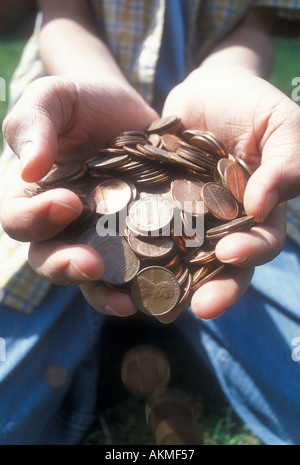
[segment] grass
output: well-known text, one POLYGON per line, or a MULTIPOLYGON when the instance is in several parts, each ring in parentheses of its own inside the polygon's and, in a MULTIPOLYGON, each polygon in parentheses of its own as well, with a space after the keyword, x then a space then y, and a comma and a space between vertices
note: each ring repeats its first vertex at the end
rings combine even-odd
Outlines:
MULTIPOLYGON (((188 394, 195 408, 195 427, 202 436, 204 445, 257 445, 261 443, 236 416, 218 389, 216 381, 212 380, 191 350, 177 333, 171 330, 165 341, 165 333, 161 330, 157 330, 155 344, 159 344, 167 353, 172 367, 171 385, 179 388, 188 394)), ((107 377, 104 381, 105 390, 99 393, 102 403, 101 411, 102 424, 97 423, 84 440, 84 444, 106 444, 113 441, 110 437, 114 437, 115 444, 141 445, 155 444, 155 437, 148 427, 145 416, 145 400, 136 397, 127 392, 121 382, 120 373, 120 360, 126 348, 120 343, 107 360, 107 377), (103 421, 109 431, 110 438, 105 433, 103 427, 103 421)), ((293 89, 292 79, 300 74, 299 52, 300 46, 300 39, 292 41, 273 39, 277 54, 277 61, 270 81, 290 97, 293 89)), ((18 62, 22 50, 26 41, 26 37, 0 37, 0 61, 1 77, 6 81, 6 102, 0 101, 0 124, 7 112, 8 83, 18 62)), ((110 340, 123 341, 121 334, 112 334, 110 340)), ((135 334, 131 332, 132 338, 128 337, 131 331, 128 327, 127 339, 138 342, 135 334)), ((117 323, 117 328, 109 330, 114 332, 120 329, 117 323)), ((124 326, 121 333, 124 334, 124 326)))

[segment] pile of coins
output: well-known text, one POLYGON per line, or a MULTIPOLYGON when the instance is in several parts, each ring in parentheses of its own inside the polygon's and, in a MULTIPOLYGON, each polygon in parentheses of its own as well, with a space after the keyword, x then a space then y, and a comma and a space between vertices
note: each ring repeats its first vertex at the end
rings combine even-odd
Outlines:
POLYGON ((130 131, 117 135, 108 141, 107 145, 83 163, 74 163, 53 166, 52 170, 35 186, 26 189, 27 195, 34 195, 51 188, 65 187, 75 192, 82 199, 83 213, 60 234, 66 242, 83 243, 92 247, 101 255, 105 269, 102 280, 108 285, 121 291, 130 293, 137 308, 148 315, 163 315, 171 311, 178 312, 189 306, 193 292, 225 268, 215 257, 215 247, 218 240, 232 232, 248 229, 254 224, 254 218, 245 214, 243 206, 244 192, 251 173, 242 160, 228 153, 222 142, 210 132, 184 129, 178 117, 159 118, 144 131, 130 131))
POLYGON ((199 445, 203 444, 203 439, 196 428, 194 418, 194 411, 192 403, 188 395, 180 389, 174 388, 168 386, 170 378, 170 365, 166 356, 161 350, 154 346, 150 345, 140 345, 134 347, 127 352, 123 358, 121 366, 121 376, 124 387, 132 394, 146 400, 145 407, 146 420, 152 432, 155 436, 157 445, 199 445))

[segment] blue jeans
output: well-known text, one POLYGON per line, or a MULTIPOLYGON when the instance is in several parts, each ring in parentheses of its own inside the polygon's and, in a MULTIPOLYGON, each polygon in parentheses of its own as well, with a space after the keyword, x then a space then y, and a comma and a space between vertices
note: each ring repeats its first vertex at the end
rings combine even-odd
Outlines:
MULTIPOLYGON (((102 365, 101 346, 105 317, 90 308, 76 288, 53 286, 45 302, 31 315, 23 315, 2 305, 0 309, 0 336, 5 342, 6 360, 0 362, 0 444, 14 445, 29 444, 78 444, 95 420, 98 410, 99 390, 102 380, 101 369, 102 365), (63 370, 63 376, 48 377, 49 368, 58 367, 63 370)), ((216 320, 204 321, 194 316, 190 310, 183 312, 176 322, 177 327, 201 357, 215 373, 225 394, 240 417, 265 444, 300 444, 300 361, 292 359, 293 344, 300 336, 300 250, 291 241, 287 241, 285 249, 273 262, 257 268, 250 288, 238 304, 216 320)))

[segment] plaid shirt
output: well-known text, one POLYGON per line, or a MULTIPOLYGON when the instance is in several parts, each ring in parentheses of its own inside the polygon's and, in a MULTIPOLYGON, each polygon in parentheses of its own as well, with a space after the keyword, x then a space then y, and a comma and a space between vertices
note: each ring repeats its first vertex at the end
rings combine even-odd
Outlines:
MULTIPOLYGON (((166 0, 91 0, 100 33, 105 40, 127 78, 150 104, 153 96, 154 79, 164 25, 166 0)), ((276 7, 278 14, 278 24, 283 32, 286 21, 300 20, 300 0, 186 0, 187 39, 186 56, 187 72, 198 66, 213 46, 238 24, 250 7, 276 7)), ((0 229, 0 261, 3 265, 0 271, 0 301, 11 308, 30 314, 45 297, 52 283, 40 277, 31 269, 27 261, 28 244, 15 241, 10 238, 0 229)), ((38 39, 42 15, 38 15, 34 32, 26 46, 10 86, 10 107, 16 102, 28 84, 37 78, 45 75, 45 71, 38 54, 38 39)), ((9 179, 17 168, 18 160, 6 145, 0 161, 0 185, 2 194, 9 179)), ((300 244, 300 199, 295 199, 290 203, 288 213, 288 233, 300 244)))

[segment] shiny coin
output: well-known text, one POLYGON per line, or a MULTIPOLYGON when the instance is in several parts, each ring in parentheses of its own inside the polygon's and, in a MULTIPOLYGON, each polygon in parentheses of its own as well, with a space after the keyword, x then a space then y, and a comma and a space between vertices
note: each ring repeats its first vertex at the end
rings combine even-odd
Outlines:
POLYGON ((116 285, 125 285, 132 281, 138 272, 140 266, 140 262, 124 238, 109 229, 98 232, 104 235, 98 235, 96 228, 92 228, 84 233, 79 239, 77 243, 83 243, 95 249, 101 257, 104 264, 104 274, 102 278, 103 281, 109 284, 116 285))
POLYGON ((252 227, 254 223, 254 216, 243 216, 226 223, 209 229, 206 233, 206 238, 211 240, 214 239, 219 239, 230 233, 238 231, 243 231, 252 227))
POLYGON ((248 181, 250 177, 249 173, 240 165, 236 163, 233 163, 226 168, 225 173, 225 181, 226 185, 236 200, 241 204, 243 203, 244 195, 248 181))
POLYGON ((201 181, 183 179, 179 179, 171 182, 171 198, 175 206, 181 210, 188 214, 194 215, 203 214, 204 212, 204 204, 202 196, 202 189, 205 184, 201 181))
POLYGON ((142 232, 140 234, 156 235, 167 227, 170 223, 172 221, 174 212, 173 207, 170 201, 163 197, 154 195, 139 199, 131 204, 128 214, 130 222, 136 231, 142 232))
POLYGON ((199 280, 196 284, 192 285, 191 291, 194 292, 195 292, 204 284, 210 281, 222 271, 224 270, 225 266, 224 264, 218 264, 214 266, 212 270, 208 269, 206 273, 204 274, 203 278, 199 280))
POLYGON ((167 236, 163 236, 156 238, 143 238, 135 236, 129 232, 128 239, 129 244, 134 252, 142 258, 147 259, 162 259, 166 257, 174 250, 175 246, 174 242, 171 237, 167 236))
POLYGON ((122 154, 113 156, 110 154, 102 155, 101 158, 98 157, 90 162, 89 161, 88 168, 89 170, 98 171, 100 171, 104 169, 108 169, 115 168, 121 166, 123 166, 128 160, 128 155, 123 153, 122 154))
POLYGON ((249 166, 247 165, 243 159, 237 156, 235 159, 235 162, 238 163, 248 172, 249 176, 250 176, 254 173, 253 172, 249 166))
POLYGON ((205 246, 189 251, 183 258, 184 261, 187 262, 191 265, 198 265, 202 264, 207 263, 215 259, 215 247, 205 244, 205 246))
POLYGON ((94 190, 92 194, 94 198, 96 206, 96 212, 101 215, 110 215, 119 212, 128 205, 130 201, 132 196, 132 192, 130 186, 125 181, 118 179, 109 179, 99 184, 94 190))
POLYGON ((180 287, 173 273, 164 267, 155 266, 151 266, 140 271, 134 279, 131 288, 131 295, 136 307, 146 314, 157 315, 162 315, 172 310, 176 305, 180 296, 180 287))
POLYGON ((209 211, 216 217, 223 220, 231 220, 236 218, 239 210, 236 202, 232 195, 223 187, 213 182, 209 182, 204 185, 202 191, 202 196, 209 211))
POLYGON ((168 134, 163 134, 161 137, 161 142, 164 149, 171 152, 176 152, 180 146, 180 141, 181 141, 180 137, 179 137, 174 134, 170 134, 166 133, 168 134))
POLYGON ((80 163, 69 163, 65 165, 55 165, 46 176, 41 179, 38 183, 42 186, 46 186, 48 187, 61 184, 67 181, 73 180, 77 179, 85 174, 87 170, 86 166, 85 166, 80 163))
POLYGON ((170 368, 168 359, 161 350, 151 345, 139 345, 128 351, 122 360, 121 369, 121 375, 123 384, 132 394, 140 396, 147 397, 154 393, 157 390, 166 387, 169 382, 170 376, 170 368))
POLYGON ((220 177, 221 182, 224 183, 225 181, 225 172, 228 167, 229 166, 233 164, 234 164, 234 162, 228 158, 222 158, 218 161, 217 166, 217 170, 220 177))
POLYGON ((159 134, 163 134, 165 132, 174 132, 179 128, 180 124, 180 118, 179 118, 175 116, 170 116, 166 117, 160 118, 150 124, 147 129, 147 133, 149 134, 154 132, 159 134))

